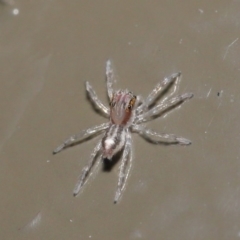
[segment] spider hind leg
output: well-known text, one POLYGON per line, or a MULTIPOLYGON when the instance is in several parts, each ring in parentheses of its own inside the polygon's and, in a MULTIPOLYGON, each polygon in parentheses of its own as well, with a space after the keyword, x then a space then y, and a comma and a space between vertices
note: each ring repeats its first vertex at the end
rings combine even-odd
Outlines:
POLYGON ((91 174, 91 171, 94 165, 98 165, 98 162, 99 164, 101 158, 98 156, 101 148, 101 141, 98 142, 98 143, 91 154, 90 159, 88 163, 82 170, 82 171, 81 175, 80 175, 78 180, 73 191, 73 195, 75 196, 78 195, 78 194, 85 183, 91 174))
POLYGON ((101 132, 109 127, 109 123, 106 123, 92 127, 88 129, 83 130, 79 133, 71 136, 67 139, 60 145, 56 148, 54 149, 53 154, 56 154, 66 148, 70 146, 75 144, 75 143, 83 140, 93 136, 101 133, 101 132))
POLYGON ((125 187, 127 179, 128 178, 131 166, 132 158, 132 146, 131 137, 130 133, 128 133, 126 138, 126 142, 125 147, 123 151, 123 155, 121 161, 119 176, 117 188, 114 199, 114 203, 116 204, 119 200, 125 187))

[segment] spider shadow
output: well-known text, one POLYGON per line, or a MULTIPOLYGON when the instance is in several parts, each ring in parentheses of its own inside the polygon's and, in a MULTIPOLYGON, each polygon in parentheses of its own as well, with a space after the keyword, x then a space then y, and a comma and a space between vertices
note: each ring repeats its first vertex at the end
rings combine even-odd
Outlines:
POLYGON ((106 172, 110 172, 115 165, 120 161, 123 151, 122 149, 121 151, 114 155, 112 159, 103 158, 102 161, 103 161, 102 170, 102 171, 106 172))

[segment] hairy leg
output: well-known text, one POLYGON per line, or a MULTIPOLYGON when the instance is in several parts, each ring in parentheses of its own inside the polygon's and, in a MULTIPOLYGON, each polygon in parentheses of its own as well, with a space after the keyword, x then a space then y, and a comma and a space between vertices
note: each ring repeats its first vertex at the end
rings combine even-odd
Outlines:
POLYGON ((135 110, 136 115, 138 115, 142 113, 143 111, 143 110, 147 109, 145 102, 145 101, 141 95, 138 95, 136 100, 135 107, 136 105, 135 110))
POLYGON ((144 126, 138 125, 134 125, 132 128, 133 131, 136 132, 144 138, 151 142, 156 144, 161 143, 167 142, 168 143, 176 143, 182 145, 190 145, 191 143, 191 141, 185 138, 174 135, 175 134, 158 133, 150 129, 145 128, 144 126))
POLYGON ((65 148, 71 145, 76 142, 84 139, 88 137, 90 137, 95 134, 101 133, 101 132, 109 127, 109 123, 105 123, 85 130, 83 130, 79 133, 71 136, 67 139, 53 151, 53 154, 55 154, 59 152, 65 148))
POLYGON ((110 113, 109 109, 104 105, 98 97, 96 93, 93 89, 89 82, 87 80, 86 85, 86 89, 88 93, 88 95, 93 105, 98 109, 107 117, 109 117, 110 113))
POLYGON ((78 180, 73 191, 73 195, 76 196, 79 192, 86 181, 90 175, 90 173, 94 165, 94 164, 99 163, 101 158, 99 156, 98 160, 97 157, 98 153, 101 148, 101 141, 98 142, 98 143, 91 154, 90 159, 88 163, 82 170, 82 171, 81 175, 80 175, 78 180))
POLYGON ((172 108, 177 105, 181 104, 187 100, 192 98, 194 94, 190 93, 186 93, 181 95, 170 99, 164 102, 162 102, 156 106, 144 113, 136 117, 135 121, 134 122, 139 124, 147 121, 156 116, 160 114, 166 110, 172 108))
POLYGON ((120 168, 119 176, 117 189, 114 200, 114 203, 117 203, 124 189, 130 170, 132 159, 132 151, 131 149, 132 145, 131 138, 131 134, 128 132, 126 139, 125 147, 124 149, 122 158, 120 168))
POLYGON ((177 88, 181 75, 180 71, 179 73, 175 73, 170 76, 166 78, 162 81, 157 84, 152 91, 148 96, 145 101, 141 101, 144 103, 136 109, 139 113, 142 111, 147 109, 151 104, 155 102, 155 101, 162 92, 166 89, 172 84, 173 84, 171 92, 168 93, 167 97, 166 97, 160 102, 163 102, 171 96, 176 92, 177 88))
POLYGON ((111 101, 113 96, 113 84, 115 83, 114 72, 112 66, 111 60, 107 60, 106 65, 106 77, 107 91, 110 102, 111 101))
POLYGON ((152 104, 161 92, 165 90, 169 85, 175 82, 172 92, 169 95, 168 93, 169 98, 172 94, 174 94, 177 88, 176 83, 178 83, 181 75, 180 71, 179 73, 175 73, 170 76, 166 78, 162 81, 157 84, 153 90, 149 95, 146 100, 146 105, 148 106, 152 104))

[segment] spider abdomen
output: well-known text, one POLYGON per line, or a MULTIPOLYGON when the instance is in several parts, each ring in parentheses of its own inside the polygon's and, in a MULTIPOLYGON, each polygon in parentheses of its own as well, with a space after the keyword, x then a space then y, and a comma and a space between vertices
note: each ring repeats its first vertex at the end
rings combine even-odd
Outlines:
POLYGON ((122 149, 125 143, 126 134, 126 130, 124 126, 122 125, 111 124, 105 134, 102 140, 102 157, 107 159, 111 160, 114 155, 122 149))

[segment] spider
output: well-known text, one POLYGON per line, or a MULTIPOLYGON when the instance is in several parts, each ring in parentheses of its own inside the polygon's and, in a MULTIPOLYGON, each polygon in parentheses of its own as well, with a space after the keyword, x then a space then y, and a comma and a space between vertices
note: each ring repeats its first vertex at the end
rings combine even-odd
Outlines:
POLYGON ((109 122, 98 125, 82 131, 79 133, 70 137, 54 150, 53 155, 78 142, 86 140, 104 132, 102 139, 98 142, 90 156, 89 162, 82 170, 73 192, 74 197, 78 194, 92 172, 93 166, 98 164, 101 159, 111 161, 114 155, 122 151, 120 168, 116 192, 114 199, 114 203, 118 203, 126 184, 130 169, 133 156, 132 151, 132 133, 137 133, 149 142, 157 144, 162 143, 171 144, 190 145, 191 141, 182 137, 179 137, 173 134, 159 133, 145 127, 144 123, 157 117, 169 110, 181 104, 187 100, 193 97, 193 93, 187 93, 174 97, 170 98, 176 91, 182 73, 175 73, 158 83, 145 100, 140 96, 136 96, 131 92, 127 90, 120 90, 114 91, 113 86, 115 79, 111 61, 109 59, 106 63, 106 81, 107 93, 110 104, 109 108, 103 104, 92 87, 89 82, 86 82, 86 89, 89 99, 96 109, 108 118, 109 122), (159 98, 163 96, 167 92, 168 96, 164 98, 158 103, 159 98))

